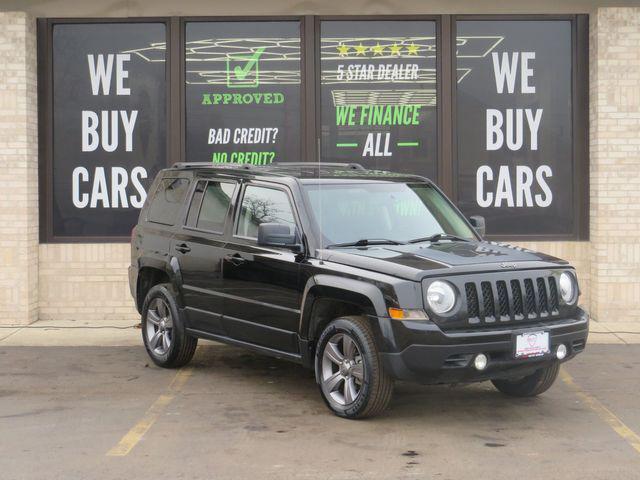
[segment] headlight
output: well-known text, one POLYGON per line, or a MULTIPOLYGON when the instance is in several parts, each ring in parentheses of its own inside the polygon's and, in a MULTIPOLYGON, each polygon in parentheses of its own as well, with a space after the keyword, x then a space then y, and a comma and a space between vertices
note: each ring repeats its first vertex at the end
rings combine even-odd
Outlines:
POLYGON ((568 272, 563 272, 560 276, 559 282, 560 290, 560 294, 562 299, 565 303, 569 304, 573 302, 575 298, 576 288, 576 283, 572 274, 568 272))
POLYGON ((437 314, 443 314, 449 312, 454 307, 456 299, 455 289, 447 282, 441 281, 435 281, 427 288, 427 303, 432 311, 437 314))

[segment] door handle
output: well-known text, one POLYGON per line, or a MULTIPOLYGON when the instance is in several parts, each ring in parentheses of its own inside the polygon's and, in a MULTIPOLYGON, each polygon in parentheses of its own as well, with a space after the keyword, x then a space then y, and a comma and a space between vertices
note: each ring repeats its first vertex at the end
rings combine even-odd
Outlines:
POLYGON ((174 249, 181 253, 187 253, 191 251, 191 249, 187 244, 183 243, 178 245, 177 245, 173 248, 176 248, 174 249))
POLYGON ((247 260, 237 253, 236 253, 232 255, 227 255, 226 254, 225 259, 231 263, 236 266, 238 266, 242 264, 247 260))

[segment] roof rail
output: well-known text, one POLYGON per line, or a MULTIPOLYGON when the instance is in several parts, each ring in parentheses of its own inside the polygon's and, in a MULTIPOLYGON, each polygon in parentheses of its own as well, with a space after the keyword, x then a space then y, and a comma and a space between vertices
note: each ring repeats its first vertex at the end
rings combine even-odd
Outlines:
POLYGON ((219 168, 242 169, 246 170, 250 170, 254 167, 250 164, 228 163, 224 164, 222 163, 204 162, 178 162, 173 164, 172 168, 201 168, 206 167, 219 168))
POLYGON ((278 166, 287 167, 308 167, 312 168, 333 167, 349 169, 354 170, 366 170, 363 166, 357 163, 346 163, 324 162, 274 162, 266 167, 280 167, 278 166))

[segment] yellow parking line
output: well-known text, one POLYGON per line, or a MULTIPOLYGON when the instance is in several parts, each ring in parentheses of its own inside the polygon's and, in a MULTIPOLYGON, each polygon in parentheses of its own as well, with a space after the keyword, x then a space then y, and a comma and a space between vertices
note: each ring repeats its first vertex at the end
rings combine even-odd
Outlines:
POLYGON ((116 445, 107 452, 106 456, 126 456, 137 444, 157 420, 165 408, 169 405, 176 395, 180 391, 191 376, 193 372, 191 368, 185 368, 178 371, 169 386, 167 392, 159 396, 146 412, 140 421, 129 430, 116 445))
POLYGON ((640 453, 640 436, 632 430, 619 418, 596 398, 590 395, 582 389, 563 368, 560 373, 561 378, 566 384, 572 388, 578 397, 592 410, 596 413, 621 437, 630 444, 630 446, 640 453))

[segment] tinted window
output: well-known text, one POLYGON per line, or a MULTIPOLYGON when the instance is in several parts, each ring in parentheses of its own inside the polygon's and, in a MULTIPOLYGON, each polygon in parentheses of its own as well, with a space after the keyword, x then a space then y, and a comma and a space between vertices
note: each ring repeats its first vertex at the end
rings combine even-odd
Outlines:
POLYGON ((235 183, 209 182, 203 195, 202 204, 198 218, 197 224, 197 228, 217 232, 223 231, 227 215, 235 187, 235 183))
POLYGON ((323 235, 323 243, 328 244, 354 242, 363 239, 388 239, 404 242, 441 233, 445 233, 467 238, 475 238, 474 234, 461 217, 444 197, 434 188, 427 184, 381 183, 383 182, 334 185, 309 185, 305 186, 313 213, 323 235))
POLYGON ((457 186, 459 206, 466 215, 484 215, 487 219, 487 233, 494 235, 568 234, 573 231, 574 168, 572 162, 572 34, 570 21, 474 21, 457 21, 457 186))
POLYGON ((321 25, 320 55, 321 75, 321 160, 358 162, 369 168, 415 173, 435 178, 437 162, 436 24, 432 21, 324 21, 321 25))
POLYGON ((152 222, 170 225, 175 224, 177 216, 180 211, 188 189, 189 181, 186 179, 164 179, 159 184, 148 210, 147 219, 152 222))
POLYGON ((301 111, 300 96, 301 74, 300 22, 295 21, 270 21, 240 22, 186 22, 185 55, 186 146, 187 158, 193 161, 212 161, 218 163, 247 163, 259 165, 269 164, 275 161, 296 161, 300 155, 300 127, 301 111))
POLYGON ((190 227, 195 227, 205 189, 206 189, 206 181, 198 181, 193 194, 188 213, 187 218, 186 225, 190 227))
POLYGON ((236 233, 241 236, 253 238, 257 238, 258 230, 258 226, 263 223, 279 223, 291 226, 291 232, 295 227, 295 221, 290 202, 287 195, 284 191, 268 188, 253 186, 248 186, 245 191, 236 233))

